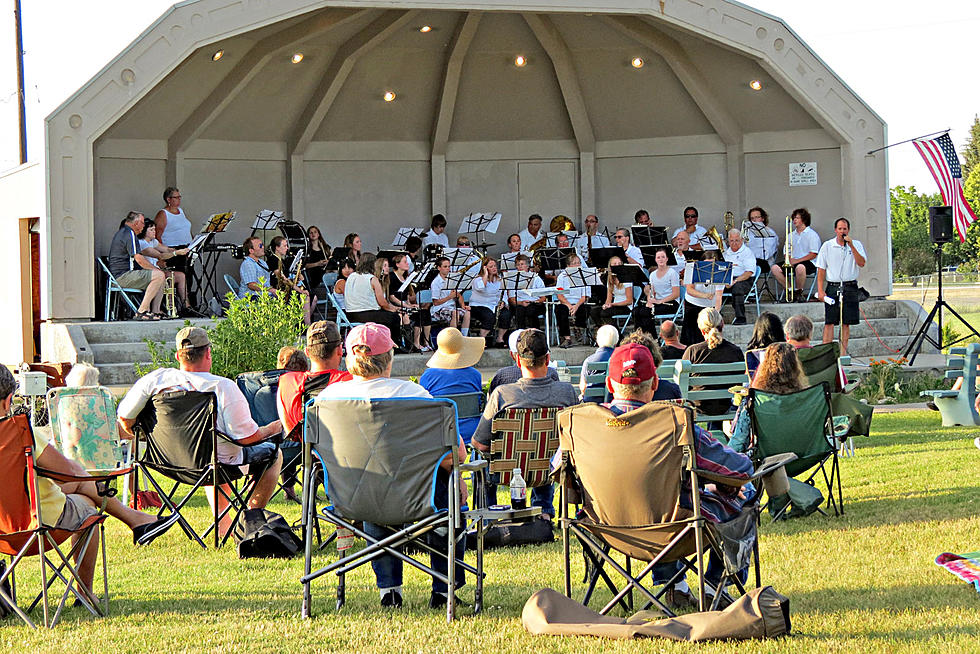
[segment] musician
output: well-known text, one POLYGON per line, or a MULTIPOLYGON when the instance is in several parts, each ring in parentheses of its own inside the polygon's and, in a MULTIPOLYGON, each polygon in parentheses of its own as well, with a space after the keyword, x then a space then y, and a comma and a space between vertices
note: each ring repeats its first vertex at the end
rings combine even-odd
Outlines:
POLYGON ((565 270, 558 275, 556 287, 563 290, 557 294, 558 303, 555 309, 559 335, 562 339, 559 347, 564 348, 569 348, 575 343, 585 345, 586 341, 582 332, 587 325, 589 313, 587 306, 591 290, 587 287, 573 287, 569 272, 581 268, 581 258, 576 254, 572 254, 567 257, 565 270), (570 324, 570 318, 574 318, 575 326, 573 340, 570 324))
POLYGON ((166 267, 162 259, 150 255, 154 251, 168 254, 172 256, 186 255, 188 251, 186 248, 180 249, 174 249, 160 243, 156 238, 156 230, 155 223, 150 220, 145 220, 143 229, 139 236, 139 250, 151 267, 162 270, 167 278, 173 278, 175 296, 180 299, 183 307, 178 314, 182 317, 187 317, 200 315, 191 310, 187 299, 186 274, 180 270, 174 270, 166 267))
MULTIPOLYGON (((522 329, 531 327, 538 328, 545 309, 545 297, 535 297, 527 291, 546 288, 544 282, 539 275, 535 275, 530 288, 526 290, 508 291, 508 297, 515 328, 522 329)), ((525 254, 519 254, 515 260, 517 271, 526 272, 530 271, 530 258, 525 254)))
POLYGON ((526 251, 523 246, 523 242, 520 234, 514 233, 509 236, 507 240, 508 253, 518 254, 526 251))
MULTIPOLYGON (((597 326, 613 323, 612 317, 618 315, 626 315, 631 311, 634 301, 632 285, 620 282, 615 274, 611 271, 612 267, 623 265, 622 259, 618 256, 614 256, 609 259, 608 265, 610 270, 606 274, 606 298, 602 305, 593 306, 590 313, 593 323, 597 326)), ((623 230, 619 230, 617 234, 617 238, 623 230)))
MULTIPOLYGON (((401 320, 396 307, 389 303, 382 282, 375 274, 376 257, 372 254, 364 253, 355 268, 355 271, 348 276, 344 291, 347 317, 353 322, 367 323, 372 322, 385 325, 394 339, 399 337, 401 320)), ((384 275, 384 266, 380 270, 384 275)))
POLYGON ((289 248, 288 240, 282 236, 276 236, 270 243, 266 257, 266 262, 270 275, 270 286, 280 292, 284 292, 288 295, 294 291, 304 296, 303 302, 304 306, 304 321, 307 326, 312 322, 312 305, 309 293, 303 285, 303 275, 301 267, 298 271, 295 279, 291 278, 285 261, 289 248))
MULTIPOLYGON (((689 279, 685 285, 684 316, 682 327, 681 341, 689 346, 704 341, 704 337, 697 323, 698 315, 703 308, 712 307, 719 311, 721 310, 724 285, 707 283, 691 283, 689 279)), ((704 253, 704 261, 713 261, 718 259, 718 250, 709 250, 704 253)))
POLYGON ((353 261, 348 258, 344 258, 338 265, 338 278, 334 285, 333 292, 335 301, 341 310, 346 310, 345 292, 346 288, 346 282, 349 277, 354 271, 355 267, 353 261))
POLYGON ((345 238, 344 243, 344 247, 349 249, 348 257, 352 260, 355 266, 359 263, 362 255, 362 243, 361 239, 357 233, 349 233, 345 238))
MULTIPOLYGON (((431 318, 428 310, 422 310, 417 300, 417 296, 414 285, 410 285, 402 291, 399 290, 411 272, 409 266, 411 259, 407 254, 396 254, 392 259, 394 266, 390 274, 388 297, 390 303, 402 310, 413 326, 414 349, 421 352, 431 352, 430 338, 431 318)), ((417 239, 420 247, 422 239, 417 239)))
POLYGON ((303 268, 308 288, 313 294, 322 283, 331 249, 322 237, 320 229, 314 225, 307 227, 307 236, 309 247, 306 253, 303 268))
POLYGON ((416 266, 415 261, 419 257, 419 253, 422 249, 423 245, 422 239, 416 236, 412 236, 405 240, 404 249, 409 254, 408 261, 408 273, 414 272, 416 266))
POLYGON ((560 233, 556 237, 555 242, 556 248, 569 248, 570 246, 569 236, 564 233, 560 233))
POLYGON ((738 229, 731 229, 728 234, 729 248, 724 251, 724 260, 732 263, 732 282, 725 287, 730 291, 735 318, 732 324, 737 325, 746 324, 745 311, 745 297, 751 291, 756 268, 756 262, 754 254, 744 243, 741 233, 738 229))
POLYGON ((743 234, 743 238, 756 257, 757 264, 763 272, 769 270, 774 263, 779 244, 779 236, 769 225, 769 215, 762 207, 756 206, 748 211, 747 217, 751 224, 743 234))
POLYGON ((507 304, 504 300, 502 289, 502 280, 499 274, 497 264, 493 258, 487 257, 482 262, 479 276, 471 283, 472 294, 470 299, 471 317, 479 323, 478 335, 485 338, 492 330, 496 329, 496 335, 493 346, 497 348, 505 348, 507 344, 504 339, 510 320, 510 313, 507 309, 507 304))
POLYGON ((546 235, 541 231, 542 221, 542 217, 538 214, 531 214, 528 219, 526 229, 521 231, 519 235, 523 249, 527 250, 535 243, 546 235))
POLYGON ((834 326, 840 323, 841 355, 846 354, 850 325, 859 323, 859 292, 857 282, 860 268, 865 266, 867 257, 863 244, 849 236, 850 225, 848 219, 841 217, 836 220, 834 225, 836 237, 822 244, 816 259, 817 275, 817 298, 823 302, 826 296, 835 299, 835 305, 825 304, 825 323, 822 342, 827 343, 832 342, 834 335, 834 326))
POLYGON ((463 293, 456 290, 450 290, 446 288, 448 277, 451 270, 450 260, 446 257, 437 257, 436 262, 436 267, 438 274, 433 280, 430 286, 432 294, 432 305, 430 311, 432 322, 446 322, 452 327, 458 327, 464 336, 468 336, 470 320, 470 311, 463 299, 463 293))
POLYGON ((191 224, 180 207, 181 201, 181 195, 179 189, 172 187, 168 187, 163 194, 165 205, 164 209, 159 210, 154 219, 158 239, 165 245, 174 248, 185 246, 192 241, 191 230, 191 224))
POLYGON ((673 270, 676 270, 680 279, 683 281, 686 264, 686 255, 690 250, 690 235, 685 231, 681 231, 674 236, 671 242, 674 248, 674 252, 676 263, 673 270))
POLYGON ((581 261, 588 263, 590 260, 590 249, 609 247, 609 240, 606 236, 599 234, 599 221, 596 215, 590 214, 584 219, 584 232, 583 237, 578 240, 576 244, 581 261))
POLYGON ((445 232, 447 225, 447 221, 444 215, 437 214, 432 217, 430 225, 430 230, 424 235, 423 246, 436 245, 440 245, 445 248, 449 246, 448 236, 445 232))
POLYGON ((680 232, 687 232, 690 240, 690 248, 694 250, 717 250, 718 248, 711 238, 707 237, 707 229, 702 226, 698 225, 699 214, 697 208, 689 206, 684 209, 683 216, 685 225, 674 232, 673 236, 677 236, 680 232))
POLYGON ((642 329, 651 335, 656 335, 656 328, 657 318, 672 317, 677 313, 679 306, 678 299, 680 295, 680 279, 676 270, 668 265, 668 256, 665 249, 657 249, 655 257, 656 266, 651 268, 649 272, 649 284, 645 285, 644 292, 647 300, 636 308, 636 320, 638 327, 642 329))
POLYGON ((630 230, 623 228, 619 228, 615 233, 615 243, 625 251, 628 263, 643 266, 643 259, 642 252, 639 247, 631 244, 630 239, 630 230))
POLYGON ((271 287, 271 276, 269 267, 263 259, 265 245, 258 237, 247 237, 243 243, 243 249, 245 256, 241 264, 239 273, 240 279, 239 297, 258 296, 265 290, 272 295, 277 295, 277 290, 271 287))
POLYGON ((458 235, 456 242, 456 248, 472 248, 472 244, 468 236, 462 235, 458 235))
POLYGON ((639 225, 648 226, 652 226, 652 222, 649 214, 645 209, 640 209, 635 213, 634 218, 634 224, 639 225))
MULTIPOLYGON (((800 208, 793 211, 791 215, 793 229, 789 244, 784 244, 784 256, 787 247, 792 254, 788 263, 794 268, 795 292, 795 298, 799 301, 806 301, 803 295, 807 275, 816 273, 815 260, 821 247, 821 241, 817 233, 810 227, 811 221, 811 213, 805 208, 800 208)), ((772 274, 782 286, 786 288, 786 278, 782 265, 773 264, 770 269, 772 274)), ((785 297, 789 302, 789 294, 785 297)))

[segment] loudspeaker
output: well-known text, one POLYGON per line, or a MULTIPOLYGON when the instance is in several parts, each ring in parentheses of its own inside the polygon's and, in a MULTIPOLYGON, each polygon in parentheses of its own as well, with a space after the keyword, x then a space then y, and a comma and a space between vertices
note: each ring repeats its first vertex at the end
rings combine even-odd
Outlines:
POLYGON ((952 206, 940 206, 938 207, 929 207, 929 221, 930 237, 932 242, 938 244, 951 242, 954 238, 953 229, 952 206))

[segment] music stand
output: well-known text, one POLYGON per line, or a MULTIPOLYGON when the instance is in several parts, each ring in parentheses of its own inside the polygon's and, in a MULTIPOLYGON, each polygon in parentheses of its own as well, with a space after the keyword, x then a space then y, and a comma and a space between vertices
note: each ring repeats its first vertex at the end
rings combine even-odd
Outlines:
POLYGON ((575 253, 575 249, 571 247, 563 248, 549 247, 538 250, 537 254, 541 268, 545 271, 557 271, 565 268, 567 264, 567 259, 570 255, 575 253))
POLYGON ((592 261, 592 265, 597 268, 607 268, 609 260, 616 255, 623 261, 627 261, 627 257, 624 249, 619 246, 608 246, 610 247, 595 248, 590 251, 590 257, 592 261))
POLYGON ((197 304, 196 308, 199 313, 207 313, 210 308, 209 296, 219 302, 221 297, 216 284, 216 270, 222 251, 210 247, 216 234, 223 233, 228 226, 237 216, 237 212, 232 211, 212 214, 205 220, 200 233, 191 243, 197 246, 191 250, 192 260, 199 259, 201 263, 201 273, 198 277, 192 265, 190 268, 192 285, 202 289, 200 295, 194 293, 197 304), (201 235, 206 236, 199 241, 201 235))
POLYGON ((485 242, 485 233, 488 232, 496 234, 503 215, 499 212, 493 213, 473 212, 463 218, 458 234, 476 234, 476 242, 473 247, 481 249, 485 253, 488 248, 493 247, 494 244, 485 242))
POLYGON ((582 267, 575 269, 567 269, 564 271, 571 284, 570 288, 578 288, 604 285, 601 279, 601 274, 599 269, 582 267))
MULTIPOLYGON (((690 283, 695 283, 719 285, 726 286, 731 284, 733 272, 733 263, 726 261, 703 261, 689 262, 688 267, 691 271, 690 283)), ((685 281, 688 277, 685 273, 685 281)))
POLYGON ((645 245, 639 246, 643 257, 644 267, 649 268, 656 268, 656 253, 661 250, 666 252, 668 260, 667 264, 669 268, 677 265, 676 257, 671 247, 664 245, 645 245))
POLYGON ((471 284, 480 274, 480 267, 479 262, 474 262, 473 264, 457 271, 450 272, 446 280, 446 290, 455 291, 462 293, 470 288, 471 284))
POLYGON ((413 227, 403 227, 398 229, 395 237, 391 245, 394 247, 403 248, 409 238, 414 237, 422 238, 422 234, 427 230, 413 227))
POLYGON ((217 233, 225 231, 226 227, 236 218, 238 212, 233 211, 213 214, 206 220, 201 232, 217 233))
POLYGON ((473 264, 473 259, 479 260, 472 247, 453 247, 453 248, 444 248, 442 256, 449 259, 451 270, 455 271, 473 264))
POLYGON ((642 287, 648 282, 648 278, 645 272, 641 266, 634 264, 625 264, 623 265, 610 267, 610 271, 616 276, 620 283, 629 283, 633 285, 642 287))
POLYGON ((531 271, 508 270, 503 273, 502 278, 502 288, 506 291, 528 290, 532 285, 537 274, 531 271))
POLYGON ((393 258, 397 255, 403 255, 408 256, 408 252, 403 250, 396 249, 392 250, 379 250, 377 254, 377 258, 383 258, 388 260, 390 265, 394 265, 393 258))
POLYGON ((639 247, 650 246, 666 246, 668 243, 666 232, 667 228, 663 226, 641 225, 634 225, 631 227, 632 243, 639 247))
POLYGON ((500 255, 500 271, 502 272, 510 270, 516 270, 516 257, 526 253, 520 252, 506 252, 500 255))
POLYGON ((338 246, 338 247, 333 248, 325 270, 332 271, 339 270, 341 262, 349 258, 351 248, 349 247, 338 246))
POLYGON ((717 242, 706 232, 697 238, 697 244, 701 245, 702 250, 719 250, 717 242))

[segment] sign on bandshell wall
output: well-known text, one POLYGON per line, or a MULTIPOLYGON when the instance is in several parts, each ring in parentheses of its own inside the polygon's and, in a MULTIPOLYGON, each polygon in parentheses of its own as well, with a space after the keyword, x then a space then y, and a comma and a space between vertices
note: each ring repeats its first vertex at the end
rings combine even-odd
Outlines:
POLYGON ((817 162, 797 162, 795 163, 790 163, 788 167, 789 173, 789 186, 808 186, 817 185, 817 162))

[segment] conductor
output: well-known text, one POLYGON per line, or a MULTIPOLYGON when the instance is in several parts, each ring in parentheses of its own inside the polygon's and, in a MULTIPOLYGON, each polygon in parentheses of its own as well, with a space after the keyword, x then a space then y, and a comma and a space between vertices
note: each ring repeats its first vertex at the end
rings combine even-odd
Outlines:
POLYGON ((817 276, 817 298, 825 303, 825 323, 822 342, 827 343, 832 342, 834 335, 834 326, 840 324, 841 355, 846 354, 850 326, 859 322, 859 291, 857 281, 859 269, 866 264, 866 252, 861 242, 853 239, 849 235, 850 225, 848 219, 842 217, 835 220, 835 237, 823 243, 816 258, 817 276), (826 303, 825 297, 831 298, 835 304, 826 303))

